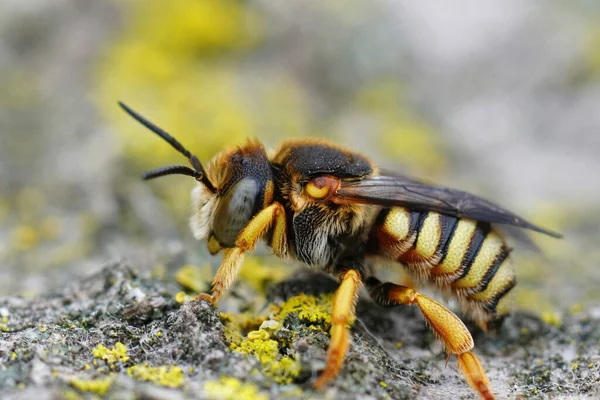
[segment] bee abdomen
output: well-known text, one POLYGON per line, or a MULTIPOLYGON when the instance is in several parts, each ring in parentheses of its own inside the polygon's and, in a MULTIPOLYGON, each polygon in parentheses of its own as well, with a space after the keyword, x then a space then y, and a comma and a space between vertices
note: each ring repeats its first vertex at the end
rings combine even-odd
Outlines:
POLYGON ((475 314, 485 314, 484 319, 495 312, 498 303, 510 290, 515 285, 514 273, 508 261, 509 251, 501 237, 491 229, 490 224, 467 219, 461 219, 433 212, 414 212, 398 207, 382 210, 376 221, 372 237, 377 253, 382 254, 407 266, 409 270, 423 281, 430 281, 442 289, 453 293, 467 309, 476 309, 475 314))
POLYGON ((431 271, 434 268, 442 261, 447 252, 448 247, 451 242, 458 225, 459 220, 457 218, 440 214, 435 212, 412 212, 408 213, 414 222, 414 232, 411 232, 413 237, 410 243, 411 246, 401 253, 396 255, 395 260, 409 266, 413 273, 422 278, 429 279, 431 271))

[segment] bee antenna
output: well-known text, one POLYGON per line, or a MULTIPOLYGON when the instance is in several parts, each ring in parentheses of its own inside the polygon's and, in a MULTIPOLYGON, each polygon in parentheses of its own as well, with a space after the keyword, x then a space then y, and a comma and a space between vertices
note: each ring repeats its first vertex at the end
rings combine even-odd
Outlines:
POLYGON ((186 166, 180 165, 176 165, 174 166, 169 166, 163 167, 147 172, 142 175, 142 179, 148 180, 168 175, 180 174, 193 177, 198 180, 202 180, 202 174, 186 166))
POLYGON ((119 100, 118 104, 123 110, 137 121, 169 143, 172 147, 182 154, 187 158, 194 169, 195 175, 190 175, 189 171, 187 172, 183 172, 182 166, 175 166, 178 168, 169 170, 172 167, 167 167, 152 171, 151 171, 144 175, 145 179, 150 179, 161 176, 172 174, 182 174, 192 176, 197 180, 203 183, 210 191, 215 192, 215 188, 206 175, 206 173, 202 165, 196 156, 189 152, 183 145, 167 132, 150 121, 119 100), (153 175, 153 173, 158 173, 162 170, 162 174, 157 175, 153 175))

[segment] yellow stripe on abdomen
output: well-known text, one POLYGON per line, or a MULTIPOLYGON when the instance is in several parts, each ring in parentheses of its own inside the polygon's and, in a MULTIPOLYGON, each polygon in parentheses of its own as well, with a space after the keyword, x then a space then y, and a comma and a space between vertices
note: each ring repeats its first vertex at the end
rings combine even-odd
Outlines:
POLYGON ((495 306, 495 305, 507 290, 514 285, 515 275, 512 265, 507 258, 499 268, 498 271, 488 285, 486 289, 478 293, 473 294, 469 296, 470 300, 476 301, 495 306))
POLYGON ((457 290, 475 288, 479 286, 489 269, 493 267, 496 259, 503 250, 504 245, 503 241, 499 235, 492 231, 488 233, 472 263, 467 275, 453 283, 452 287, 457 290))
POLYGON ((423 223, 422 227, 418 233, 417 240, 415 247, 415 251, 417 256, 423 259, 431 259, 436 253, 440 240, 442 231, 440 221, 440 214, 433 212, 429 212, 423 223))
POLYGON ((384 222, 383 227, 384 231, 388 234, 392 236, 397 240, 400 241, 404 240, 409 233, 411 222, 410 214, 405 208, 393 207, 389 212, 384 222))
POLYGON ((477 224, 476 221, 466 219, 458 220, 458 224, 451 239, 442 262, 430 271, 432 276, 447 275, 453 275, 458 273, 462 270, 464 257, 467 252, 477 224))

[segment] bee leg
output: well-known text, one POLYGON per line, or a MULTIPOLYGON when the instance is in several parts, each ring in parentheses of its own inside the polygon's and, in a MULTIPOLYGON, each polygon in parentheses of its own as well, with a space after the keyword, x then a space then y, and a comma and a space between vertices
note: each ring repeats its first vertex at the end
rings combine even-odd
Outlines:
POLYGON ((259 212, 251 220, 242 230, 238 236, 236 242, 236 247, 225 250, 223 260, 213 280, 211 294, 203 293, 195 297, 198 299, 203 299, 216 304, 220 298, 231 286, 235 280, 243 263, 245 252, 253 250, 259 240, 262 236, 272 225, 275 220, 275 228, 273 238, 273 244, 277 243, 278 248, 274 247, 276 254, 287 249, 285 237, 285 211, 282 205, 278 203, 274 203, 259 212))
POLYGON ((347 326, 354 312, 359 290, 362 285, 362 279, 358 271, 351 269, 344 271, 341 275, 341 282, 339 287, 335 294, 333 301, 331 315, 332 325, 330 333, 330 340, 327 357, 326 367, 314 383, 314 388, 321 388, 328 382, 337 376, 341 368, 346 353, 350 344, 350 332, 347 326))
POLYGON ((483 399, 492 400, 494 396, 489 387, 489 383, 484 371, 476 355, 470 351, 474 345, 471 334, 461 320, 453 313, 442 305, 427 296, 421 294, 410 288, 394 284, 389 282, 383 283, 371 276, 366 283, 373 300, 382 306, 391 307, 404 304, 409 305, 416 304, 420 309, 425 320, 445 347, 446 351, 450 354, 456 354, 458 358, 458 364, 469 385, 479 393, 483 399))
POLYGON ((211 294, 203 293, 197 296, 196 299, 203 299, 215 304, 217 303, 223 293, 225 293, 231 286, 234 282, 242 266, 244 258, 244 251, 237 247, 224 250, 224 255, 223 260, 213 280, 211 294))

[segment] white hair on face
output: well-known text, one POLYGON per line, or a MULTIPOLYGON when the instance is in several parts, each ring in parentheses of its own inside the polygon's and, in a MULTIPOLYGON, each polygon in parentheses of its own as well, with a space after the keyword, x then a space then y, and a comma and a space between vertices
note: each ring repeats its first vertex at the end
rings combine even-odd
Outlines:
POLYGON ((214 213, 217 203, 217 196, 209 190, 203 184, 199 183, 192 191, 191 197, 193 209, 189 224, 195 238, 199 240, 206 239, 211 231, 212 222, 215 212, 214 213))

